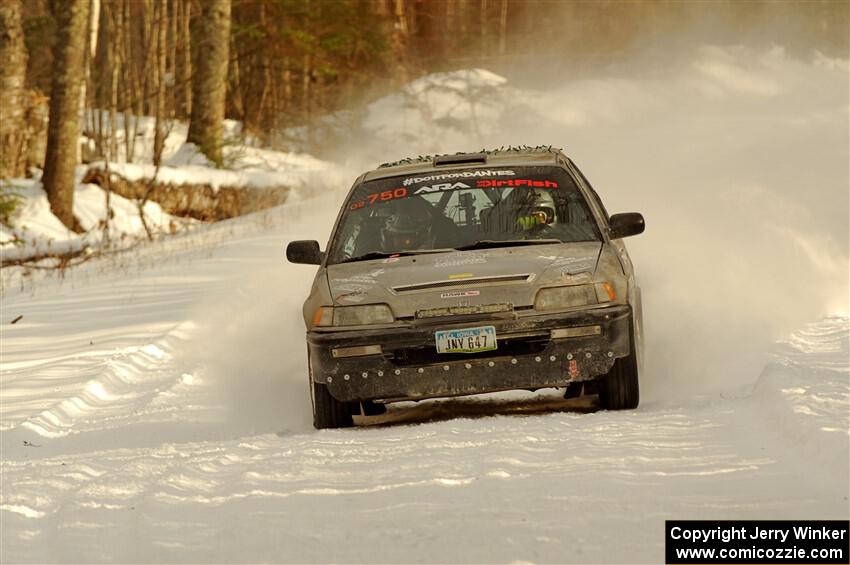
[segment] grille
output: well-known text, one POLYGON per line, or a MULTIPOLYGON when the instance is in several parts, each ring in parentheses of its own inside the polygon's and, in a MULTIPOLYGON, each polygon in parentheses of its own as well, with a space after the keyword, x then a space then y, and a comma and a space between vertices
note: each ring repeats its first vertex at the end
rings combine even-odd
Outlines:
POLYGON ((469 278, 445 281, 439 281, 409 285, 397 286, 391 289, 399 294, 408 292, 412 292, 422 290, 429 290, 445 288, 449 288, 474 284, 490 283, 521 282, 527 282, 531 276, 530 274, 518 274, 514 275, 502 275, 485 277, 469 278))

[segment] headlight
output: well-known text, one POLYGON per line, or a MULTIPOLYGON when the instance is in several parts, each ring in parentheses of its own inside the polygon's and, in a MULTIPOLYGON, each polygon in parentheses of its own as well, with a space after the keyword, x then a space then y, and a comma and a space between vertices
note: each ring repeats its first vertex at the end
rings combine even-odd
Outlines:
POLYGON ((556 310, 607 302, 616 301, 616 294, 612 285, 606 281, 593 284, 565 286, 541 289, 536 295, 534 308, 538 310, 556 310))
POLYGON ((598 303, 597 302, 597 295, 593 285, 574 285, 572 286, 566 286, 541 289, 537 294, 534 307, 538 310, 555 310, 598 303))
POLYGON ((347 326, 384 324, 393 323, 395 319, 389 306, 385 304, 375 304, 340 307, 320 307, 314 317, 314 326, 347 326))

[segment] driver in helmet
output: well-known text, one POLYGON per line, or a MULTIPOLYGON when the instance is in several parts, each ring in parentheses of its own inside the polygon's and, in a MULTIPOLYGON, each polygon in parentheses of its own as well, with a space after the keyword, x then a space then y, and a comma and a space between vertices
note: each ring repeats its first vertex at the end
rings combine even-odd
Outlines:
POLYGON ((538 230, 557 222, 556 207, 554 199, 550 191, 536 189, 529 191, 519 210, 519 215, 516 222, 519 228, 524 231, 538 230))
POLYGON ((381 231, 381 236, 384 252, 388 252, 427 249, 433 248, 432 226, 427 213, 414 214, 411 210, 400 209, 396 211, 387 218, 381 231))

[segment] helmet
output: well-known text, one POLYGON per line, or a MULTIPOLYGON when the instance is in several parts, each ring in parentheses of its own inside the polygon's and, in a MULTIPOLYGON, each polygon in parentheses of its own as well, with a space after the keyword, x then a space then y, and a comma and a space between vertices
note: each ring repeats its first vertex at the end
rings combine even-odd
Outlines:
POLYGON ((550 191, 534 189, 529 201, 532 206, 532 214, 539 218, 539 224, 551 224, 556 222, 556 207, 554 199, 550 191))
POLYGON ((420 249, 427 241, 430 235, 431 227, 427 217, 422 215, 414 215, 407 211, 400 211, 388 217, 382 230, 382 237, 384 248, 386 252, 420 249))
POLYGON ((534 189, 524 194, 519 212, 519 216, 517 222, 523 229, 527 230, 539 226, 551 225, 557 221, 555 200, 550 191, 534 189))

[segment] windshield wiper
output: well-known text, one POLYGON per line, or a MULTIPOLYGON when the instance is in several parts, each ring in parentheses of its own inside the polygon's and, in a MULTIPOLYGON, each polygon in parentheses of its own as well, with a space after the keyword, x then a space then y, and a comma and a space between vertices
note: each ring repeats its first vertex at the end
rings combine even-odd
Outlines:
POLYGON ((459 251, 506 247, 548 244, 559 244, 564 242, 558 239, 522 239, 520 240, 481 240, 469 245, 460 246, 455 248, 459 251))
POLYGON ((371 260, 383 258, 397 257, 435 253, 444 253, 454 251, 454 249, 449 248, 447 249, 410 250, 406 251, 384 252, 375 251, 369 252, 362 255, 341 260, 337 263, 344 263, 371 260))

